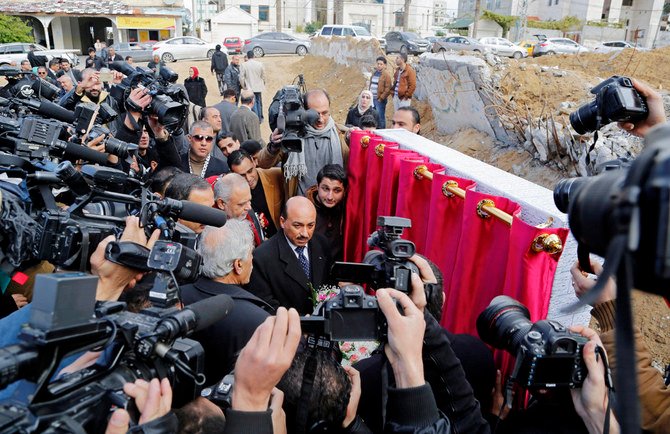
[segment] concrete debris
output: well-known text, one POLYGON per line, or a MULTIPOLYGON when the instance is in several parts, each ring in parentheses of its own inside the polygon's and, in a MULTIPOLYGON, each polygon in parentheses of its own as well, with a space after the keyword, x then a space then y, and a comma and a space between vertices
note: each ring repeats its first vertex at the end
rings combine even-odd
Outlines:
POLYGON ((495 66, 499 64, 500 63, 500 59, 492 53, 488 52, 484 56, 485 61, 491 66, 495 66))
POLYGON ((545 72, 549 71, 550 67, 546 66, 543 66, 539 69, 543 72, 545 72))
POLYGON ((559 71, 554 71, 553 74, 554 77, 563 77, 567 74, 566 73, 565 71, 557 70, 559 71))

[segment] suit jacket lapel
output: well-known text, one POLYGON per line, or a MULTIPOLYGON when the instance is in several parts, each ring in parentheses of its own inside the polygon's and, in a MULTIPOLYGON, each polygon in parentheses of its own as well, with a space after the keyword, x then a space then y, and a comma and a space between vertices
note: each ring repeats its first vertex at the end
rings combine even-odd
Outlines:
POLYGON ((325 269, 324 264, 325 260, 324 253, 313 237, 310 241, 309 246, 310 264, 312 276, 312 282, 317 289, 324 281, 326 276, 323 275, 329 271, 325 269))
POLYGON ((291 249, 283 233, 281 231, 276 235, 278 236, 279 252, 279 258, 285 265, 284 270, 285 274, 298 283, 306 292, 312 292, 307 285, 308 280, 303 271, 294 252, 291 249))

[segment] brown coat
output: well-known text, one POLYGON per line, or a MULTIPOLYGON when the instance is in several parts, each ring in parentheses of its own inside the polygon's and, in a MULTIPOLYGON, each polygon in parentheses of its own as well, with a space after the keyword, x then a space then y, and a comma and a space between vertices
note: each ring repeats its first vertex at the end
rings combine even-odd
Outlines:
MULTIPOLYGON (((258 163, 258 167, 266 169, 272 168, 280 162, 285 163, 288 157, 288 155, 283 150, 273 153, 268 149, 270 145, 267 145, 259 152, 257 157, 258 163)), ((298 178, 292 178, 286 182, 284 177, 285 187, 285 191, 284 191, 286 200, 297 195, 298 187, 298 178)), ((345 140, 340 139, 345 171, 350 150, 345 140)))
MULTIPOLYGON (((661 373, 651 365, 651 355, 643 340, 640 329, 636 326, 634 330, 635 350, 637 362, 638 399, 640 404, 641 426, 646 432, 657 433, 667 433, 670 426, 670 389, 664 383, 661 373)), ((607 354, 610 367, 616 380, 616 371, 617 365, 614 330, 615 318, 615 300, 597 304, 591 312, 601 328, 600 337, 607 354)))
POLYGON ((398 97, 403 100, 411 99, 416 88, 416 73, 414 69, 408 64, 406 64, 402 75, 398 79, 399 71, 397 69, 394 75, 393 88, 394 90, 396 85, 399 79, 398 93, 398 97))
POLYGON ((389 72, 385 68, 381 73, 378 83, 377 94, 377 101, 385 101, 388 97, 392 95, 393 89, 393 80, 389 72))
POLYGON ((266 202, 275 226, 279 231, 280 225, 280 215, 284 200, 284 178, 281 169, 274 167, 276 168, 264 169, 258 168, 259 180, 262 184, 265 195, 266 202))

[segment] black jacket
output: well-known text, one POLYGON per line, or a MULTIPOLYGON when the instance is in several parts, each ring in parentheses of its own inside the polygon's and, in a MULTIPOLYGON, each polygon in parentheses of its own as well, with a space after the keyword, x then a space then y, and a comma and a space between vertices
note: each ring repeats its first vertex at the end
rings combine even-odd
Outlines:
POLYGON ((105 62, 105 66, 109 68, 109 65, 114 62, 117 61, 124 61, 124 59, 121 55, 117 54, 115 54, 113 58, 110 58, 108 55, 106 58, 104 64, 105 62))
POLYGON ((226 54, 221 51, 215 51, 212 56, 211 61, 211 72, 216 72, 220 74, 223 74, 228 66, 228 59, 226 54))
POLYGON ((202 107, 206 107, 206 103, 207 87, 205 81, 202 77, 197 77, 193 78, 189 78, 185 79, 184 84, 188 94, 190 102, 191 102, 202 107))
MULTIPOLYGON (((479 403, 474 396, 458 357, 452 348, 447 333, 427 311, 425 315, 426 325, 423 349, 424 371, 426 382, 431 385, 438 408, 445 413, 451 422, 451 428, 455 434, 486 434, 490 432, 490 425, 482 416, 479 403)), ((373 432, 377 433, 382 432, 382 377, 384 358, 382 354, 376 354, 355 364, 354 367, 360 371, 362 392, 359 408, 359 413, 373 432)), ((391 366, 387 365, 388 385, 395 384, 391 366)), ((387 423, 393 414, 387 409, 387 423)), ((390 406, 390 389, 389 387, 389 408, 390 406)))
POLYGON ((35 51, 30 50, 27 56, 27 58, 31 65, 31 67, 47 66, 47 59, 45 56, 37 55, 36 56, 35 51))
POLYGON ((230 64, 226 69, 224 75, 224 81, 228 89, 234 90, 238 96, 241 90, 240 79, 239 80, 240 74, 240 67, 230 64))
POLYGON ((249 340, 257 328, 274 311, 269 305, 247 291, 235 285, 220 283, 201 277, 194 284, 182 286, 181 290, 184 303, 188 305, 207 298, 222 294, 230 295, 235 303, 233 308, 228 315, 210 327, 196 333, 190 337, 200 342, 205 350, 205 366, 206 384, 210 385, 219 381, 233 370, 237 355, 249 340))
POLYGON ((86 57, 85 62, 85 68, 93 68, 98 71, 104 66, 105 66, 104 62, 101 58, 96 55, 92 59, 90 56, 86 57))
POLYGON ((351 127, 351 126, 360 127, 360 121, 362 117, 366 115, 370 115, 377 119, 378 119, 378 115, 376 109, 373 107, 368 108, 362 115, 360 114, 357 105, 349 110, 345 123, 346 126, 351 127))
POLYGON ((248 286, 249 291, 266 301, 275 308, 282 306, 288 308, 293 307, 302 315, 313 313, 312 294, 312 288, 317 289, 328 280, 328 276, 332 263, 327 240, 319 234, 315 233, 308 244, 309 258, 312 278, 310 283, 305 275, 295 254, 290 247, 282 230, 255 249, 253 257, 253 269, 250 282, 248 286))

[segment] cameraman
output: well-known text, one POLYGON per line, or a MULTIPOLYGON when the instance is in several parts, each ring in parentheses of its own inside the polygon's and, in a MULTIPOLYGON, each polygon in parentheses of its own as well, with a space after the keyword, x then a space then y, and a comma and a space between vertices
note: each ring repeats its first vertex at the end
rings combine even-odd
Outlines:
POLYGON ((108 93, 102 89, 102 83, 100 80, 100 73, 91 68, 87 68, 82 71, 82 78, 75 88, 75 92, 71 92, 61 101, 61 106, 66 109, 74 111, 76 105, 82 102, 91 102, 99 105, 106 102, 114 111, 119 112, 118 104, 114 98, 110 98, 108 93))
POLYGON ((303 151, 286 153, 281 148, 282 133, 277 129, 272 133, 269 144, 258 154, 258 166, 267 169, 275 166, 281 161, 286 184, 287 197, 306 194, 309 188, 316 184, 316 178, 320 169, 328 164, 341 164, 344 168, 349 152, 349 147, 340 141, 338 130, 330 112, 330 98, 324 89, 315 89, 307 92, 304 96, 305 109, 314 109, 319 115, 318 120, 314 126, 310 125, 305 126, 307 133, 303 140, 303 151))

